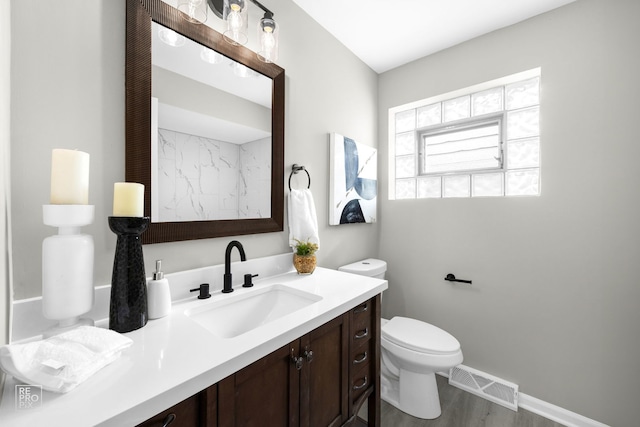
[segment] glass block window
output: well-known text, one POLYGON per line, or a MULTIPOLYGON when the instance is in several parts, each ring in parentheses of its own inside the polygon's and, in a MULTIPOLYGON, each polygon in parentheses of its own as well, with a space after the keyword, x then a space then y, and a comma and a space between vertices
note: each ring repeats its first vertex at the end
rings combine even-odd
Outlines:
POLYGON ((393 129, 390 142, 395 160, 390 171, 390 182, 395 183, 392 194, 395 199, 469 197, 527 196, 540 195, 540 71, 539 69, 473 88, 455 92, 455 96, 442 96, 392 109, 390 128, 393 129))

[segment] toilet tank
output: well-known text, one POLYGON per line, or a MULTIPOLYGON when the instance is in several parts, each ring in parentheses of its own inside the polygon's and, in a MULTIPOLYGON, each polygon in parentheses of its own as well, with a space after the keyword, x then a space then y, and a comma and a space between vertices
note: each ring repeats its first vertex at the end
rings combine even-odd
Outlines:
POLYGON ((354 274, 371 277, 377 278, 384 279, 387 268, 386 262, 378 259, 369 258, 364 260, 359 261, 343 266, 339 267, 338 270, 354 274))

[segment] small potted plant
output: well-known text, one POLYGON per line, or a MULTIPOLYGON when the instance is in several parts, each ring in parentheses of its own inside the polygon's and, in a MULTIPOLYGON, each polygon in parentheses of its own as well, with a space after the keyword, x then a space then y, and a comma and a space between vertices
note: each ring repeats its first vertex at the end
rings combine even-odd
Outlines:
POLYGON ((299 274, 312 274, 316 267, 316 258, 315 253, 318 249, 318 244, 307 241, 301 241, 297 239, 294 239, 296 243, 294 247, 293 264, 299 274))

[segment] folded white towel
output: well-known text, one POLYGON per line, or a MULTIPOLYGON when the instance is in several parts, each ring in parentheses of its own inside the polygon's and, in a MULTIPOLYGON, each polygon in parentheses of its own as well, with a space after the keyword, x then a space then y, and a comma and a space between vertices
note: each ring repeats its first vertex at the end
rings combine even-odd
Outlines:
POLYGON ((13 344, 0 347, 0 368, 17 379, 27 384, 41 385, 43 389, 56 392, 65 393, 71 390, 102 368, 117 359, 120 355, 122 350, 133 344, 132 340, 114 331, 90 326, 81 326, 70 331, 39 341, 22 344, 13 344))
POLYGON ((301 189, 303 190, 292 189, 289 194, 288 212, 289 236, 290 246, 294 247, 296 243, 295 239, 303 241, 309 241, 319 245, 318 224, 315 206, 312 194, 309 189, 301 189))

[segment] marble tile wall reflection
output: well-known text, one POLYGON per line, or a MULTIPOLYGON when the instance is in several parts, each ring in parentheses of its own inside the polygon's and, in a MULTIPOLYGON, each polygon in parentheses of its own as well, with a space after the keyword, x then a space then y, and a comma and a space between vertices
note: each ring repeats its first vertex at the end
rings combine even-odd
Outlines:
POLYGON ((240 156, 240 179, 238 180, 239 202, 239 218, 267 218, 271 217, 271 162, 264 159, 271 159, 271 138, 264 139, 255 141, 241 145, 239 150, 240 156))
POLYGON ((158 179, 161 190, 159 194, 159 221, 164 222, 233 219, 270 216, 270 191, 265 191, 263 187, 255 187, 254 183, 264 184, 265 176, 270 190, 270 138, 245 144, 239 145, 159 128, 158 135, 158 179))

